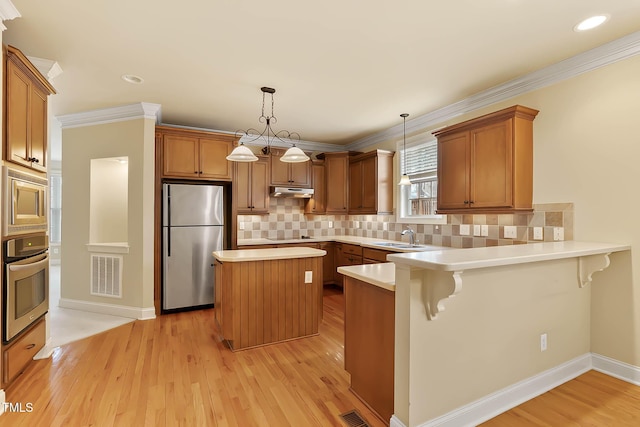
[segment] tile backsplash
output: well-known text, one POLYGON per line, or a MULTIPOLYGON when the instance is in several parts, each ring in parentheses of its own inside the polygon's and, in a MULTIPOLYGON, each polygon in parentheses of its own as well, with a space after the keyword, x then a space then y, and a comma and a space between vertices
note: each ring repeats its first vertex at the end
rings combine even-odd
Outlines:
POLYGON ((262 215, 238 215, 238 239, 248 239, 263 238, 278 240, 299 238, 303 236, 320 237, 339 235, 352 235, 392 240, 408 240, 400 233, 409 225, 415 232, 415 238, 420 243, 460 248, 521 244, 538 241, 533 239, 534 227, 542 227, 544 241, 553 241, 553 231, 555 227, 562 227, 564 231, 564 240, 573 240, 573 203, 536 204, 532 213, 498 214, 471 214, 447 215, 447 224, 434 225, 403 223, 396 223, 394 215, 304 215, 304 201, 297 199, 271 198, 270 213, 262 215), (516 239, 504 239, 504 226, 516 226, 516 239), (488 236, 474 236, 474 225, 486 225, 488 229, 488 236), (460 224, 470 224, 470 235, 460 235, 460 224))

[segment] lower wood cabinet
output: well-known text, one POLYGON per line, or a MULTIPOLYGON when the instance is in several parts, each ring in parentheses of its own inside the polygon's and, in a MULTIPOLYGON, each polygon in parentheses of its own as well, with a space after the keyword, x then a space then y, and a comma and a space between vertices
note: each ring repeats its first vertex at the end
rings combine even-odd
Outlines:
POLYGON ((344 295, 345 299, 345 335, 344 346, 345 368, 350 374, 351 388, 359 398, 378 414, 381 419, 388 423, 394 412, 394 363, 395 329, 395 292, 349 277, 345 277, 344 295))
POLYGON ((46 326, 44 318, 37 322, 21 335, 12 342, 3 346, 2 351, 3 355, 2 364, 2 382, 4 387, 11 383, 18 375, 24 371, 35 355, 39 351, 44 347, 46 339, 46 326))
POLYGON ((259 346, 317 334, 322 314, 322 257, 254 261, 215 263, 216 284, 215 289, 215 318, 219 326, 222 337, 228 344, 232 350, 236 350, 259 346), (312 271, 311 283, 305 283, 305 271, 312 271))
MULTIPOLYGON (((343 243, 336 243, 335 260, 335 268, 343 266, 358 265, 363 265, 362 246, 343 243)), ((343 287, 344 285, 344 280, 343 275, 336 272, 336 285, 343 287)))
POLYGON ((363 257, 363 261, 365 264, 376 263, 383 263, 388 262, 386 258, 389 254, 396 253, 398 252, 394 252, 372 248, 364 247, 362 249, 363 257))

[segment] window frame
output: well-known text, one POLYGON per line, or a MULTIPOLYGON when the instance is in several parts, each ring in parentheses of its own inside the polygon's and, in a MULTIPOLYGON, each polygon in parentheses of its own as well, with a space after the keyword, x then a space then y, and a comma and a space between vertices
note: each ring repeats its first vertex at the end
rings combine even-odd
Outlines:
MULTIPOLYGON (((396 193, 396 204, 397 208, 396 217, 396 222, 400 223, 415 224, 447 224, 447 215, 424 215, 416 216, 408 215, 407 208, 410 202, 408 200, 410 196, 410 186, 398 186, 396 193)), ((437 139, 421 134, 407 139, 406 144, 407 149, 432 142, 437 139)), ((401 161, 404 155, 403 145, 403 141, 396 142, 396 152, 400 154, 396 156, 396 162, 398 173, 398 177, 402 176, 404 166, 401 161)), ((425 179, 429 180, 433 178, 437 178, 437 171, 432 173, 416 174, 419 180, 425 179)))

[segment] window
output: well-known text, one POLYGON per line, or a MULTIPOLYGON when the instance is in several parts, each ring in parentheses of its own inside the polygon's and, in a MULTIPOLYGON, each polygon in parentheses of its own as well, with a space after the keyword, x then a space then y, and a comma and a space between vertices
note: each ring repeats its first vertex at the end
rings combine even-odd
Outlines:
POLYGON ((403 149, 402 144, 398 144, 400 175, 404 172, 406 155, 406 172, 412 182, 411 186, 401 186, 397 192, 399 210, 398 221, 408 223, 446 223, 446 215, 436 215, 437 195, 437 140, 426 141, 422 140, 407 144, 406 153, 403 149))

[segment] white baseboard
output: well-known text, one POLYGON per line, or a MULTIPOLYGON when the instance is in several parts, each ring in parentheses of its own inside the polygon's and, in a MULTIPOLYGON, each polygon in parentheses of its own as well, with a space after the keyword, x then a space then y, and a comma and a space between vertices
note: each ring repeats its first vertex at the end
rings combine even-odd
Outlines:
POLYGON ((640 367, 635 366, 601 355, 592 352, 592 369, 633 384, 639 386, 640 386, 640 367))
POLYGON ((51 347, 51 343, 52 341, 51 337, 49 337, 46 342, 45 346, 33 357, 33 360, 37 360, 49 358, 55 349, 55 347, 51 347))
POLYGON ((155 319, 155 308, 153 307, 144 308, 118 305, 112 304, 98 303, 64 298, 60 298, 59 303, 59 307, 85 311, 102 314, 117 316, 142 320, 155 319))
MULTIPOLYGON (((592 369, 592 354, 585 354, 567 362, 479 399, 455 410, 420 425, 420 427, 452 427, 475 426, 554 388, 592 369)), ((390 427, 407 427, 394 415, 391 419, 390 427)))

